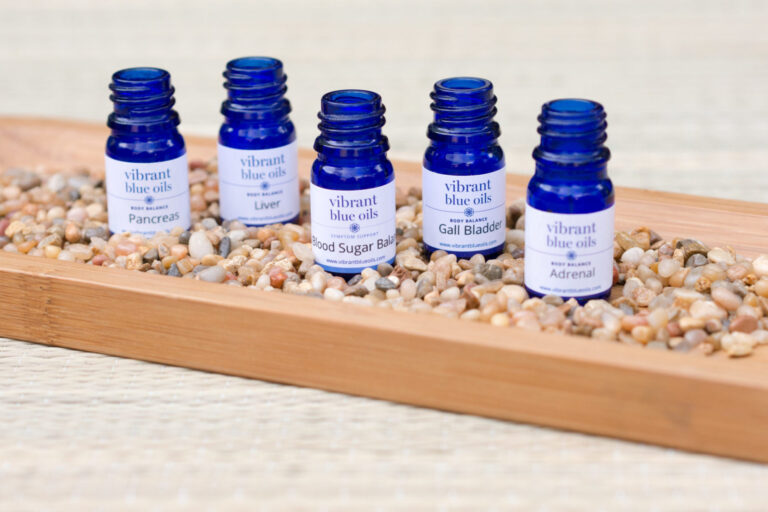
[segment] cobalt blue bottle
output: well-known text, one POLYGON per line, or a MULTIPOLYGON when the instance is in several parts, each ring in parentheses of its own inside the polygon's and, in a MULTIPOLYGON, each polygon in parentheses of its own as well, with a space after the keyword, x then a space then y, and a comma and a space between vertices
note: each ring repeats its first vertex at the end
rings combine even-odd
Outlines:
POLYGON ((528 186, 525 216, 525 285, 531 294, 537 296, 548 294, 577 299, 581 304, 591 299, 608 299, 613 282, 614 205, 614 188, 606 173, 611 151, 603 144, 606 140, 606 115, 602 105, 593 101, 581 99, 558 99, 543 105, 539 121, 540 145, 532 152, 537 168, 528 186))
POLYGON ((175 102, 169 72, 157 68, 141 67, 120 70, 113 74, 110 86, 114 110, 109 116, 107 124, 112 131, 106 145, 105 162, 109 228, 112 233, 132 232, 150 237, 160 231, 168 232, 177 226, 186 229, 190 226, 190 208, 187 159, 184 141, 177 129, 179 117, 173 106, 175 102))
POLYGON ((431 108, 434 112, 434 122, 429 125, 427 133, 430 143, 424 155, 422 176, 423 204, 423 239, 428 253, 441 249, 462 258, 469 258, 478 253, 492 259, 504 249, 506 224, 505 195, 506 183, 504 155, 497 141, 500 133, 499 125, 493 119, 497 111, 492 82, 484 79, 467 77, 441 79, 433 87, 431 108))
POLYGON ((223 75, 226 79, 224 86, 228 92, 228 99, 222 103, 221 111, 225 118, 219 133, 218 158, 220 209, 222 219, 237 220, 249 226, 260 226, 277 223, 297 222, 299 213, 299 183, 297 163, 298 150, 294 126, 288 117, 292 107, 285 97, 287 76, 283 73, 283 65, 280 60, 268 57, 243 57, 228 62, 223 75))
POLYGON ((362 90, 338 90, 322 96, 319 126, 320 134, 313 145, 318 154, 312 168, 310 193, 312 246, 316 262, 327 271, 348 278, 367 268, 386 262, 393 263, 395 256, 395 186, 393 166, 387 158, 388 140, 382 133, 385 108, 378 93, 362 90))

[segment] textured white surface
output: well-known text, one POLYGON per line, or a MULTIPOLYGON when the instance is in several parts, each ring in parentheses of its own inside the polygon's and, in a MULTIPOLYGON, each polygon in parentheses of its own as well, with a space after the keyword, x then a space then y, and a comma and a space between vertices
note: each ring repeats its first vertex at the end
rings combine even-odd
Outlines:
MULTIPOLYGON (((611 175, 618 184, 764 201, 768 198, 768 3, 760 1, 486 1, 298 2, 115 1, 78 0, 58 2, 0 0, 0 113, 104 120, 110 108, 106 87, 112 70, 133 65, 158 65, 172 71, 185 132, 215 134, 223 92, 220 73, 228 58, 248 54, 276 55, 285 61, 300 144, 308 147, 313 141, 320 94, 333 88, 362 87, 380 91, 389 110, 387 130, 396 156, 419 159, 426 141, 429 90, 436 79, 461 73, 486 76, 495 82, 509 170, 529 171, 539 104, 559 96, 584 96, 602 100, 610 116, 611 175)), ((388 403, 22 343, 0 339, 0 510, 230 510, 634 510, 641 511, 712 510, 763 511, 767 507, 767 467, 558 431, 395 405, 388 403)))
POLYGON ((0 510, 61 508, 75 510, 171 510, 187 507, 197 510, 504 510, 677 511, 730 510, 764 512, 768 467, 511 423, 416 408, 313 390, 224 376, 0 339, 0 510))

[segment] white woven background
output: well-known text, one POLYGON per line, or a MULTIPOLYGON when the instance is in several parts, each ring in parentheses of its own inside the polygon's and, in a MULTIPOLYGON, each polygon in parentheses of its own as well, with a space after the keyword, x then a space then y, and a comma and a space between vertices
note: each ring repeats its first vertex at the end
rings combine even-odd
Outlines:
MULTIPOLYGON (((495 82, 509 169, 529 173, 540 103, 557 96, 583 96, 601 100, 608 109, 612 176, 617 184, 763 201, 768 197, 768 3, 761 1, 656 0, 630 1, 568 0, 336 2, 73 1, 56 2, 0 0, 0 114, 29 114, 103 121, 109 109, 106 86, 112 71, 130 65, 158 65, 172 71, 185 133, 214 134, 220 121, 221 71, 228 58, 249 54, 276 55, 285 61, 300 144, 312 145, 320 94, 333 88, 362 87, 380 91, 388 108, 387 132, 395 155, 419 160, 425 144, 429 91, 436 78, 461 74, 486 76, 495 82)), ((540 428, 419 409, 323 392, 233 378, 0 339, 0 510, 339 510, 713 510, 764 511, 768 506, 768 467, 540 428)))

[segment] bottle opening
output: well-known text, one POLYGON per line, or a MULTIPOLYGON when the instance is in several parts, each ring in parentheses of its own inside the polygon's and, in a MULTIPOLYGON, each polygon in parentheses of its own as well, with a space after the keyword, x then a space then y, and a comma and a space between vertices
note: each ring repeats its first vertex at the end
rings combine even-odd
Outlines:
POLYGON ((449 92, 466 92, 479 91, 492 88, 491 82, 485 79, 470 77, 455 77, 441 80, 435 83, 435 88, 437 91, 442 90, 449 92))
POLYGON ((227 63, 227 68, 232 71, 241 71, 245 72, 252 71, 266 70, 282 68, 282 62, 277 59, 269 57, 263 57, 251 56, 249 57, 243 57, 232 60, 227 63))
POLYGON ((349 115, 356 116, 362 114, 371 114, 377 116, 381 116, 384 112, 380 95, 374 92, 365 90, 353 90, 340 90, 331 92, 324 95, 321 102, 321 116, 349 115))
POLYGON ((545 109, 557 114, 583 114, 603 110, 603 106, 593 100, 579 99, 559 99, 551 101, 545 105, 545 109))
POLYGON ((114 82, 141 82, 161 80, 165 79, 169 77, 169 73, 162 69, 150 67, 139 67, 135 68, 128 68, 115 72, 112 77, 114 82))

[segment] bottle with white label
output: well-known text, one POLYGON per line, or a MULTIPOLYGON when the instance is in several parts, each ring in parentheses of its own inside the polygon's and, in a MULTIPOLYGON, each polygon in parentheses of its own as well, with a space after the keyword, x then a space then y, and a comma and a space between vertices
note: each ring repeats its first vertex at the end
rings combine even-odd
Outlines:
POLYGON ((366 268, 373 268, 382 263, 394 263, 396 250, 395 195, 394 169, 387 157, 388 139, 382 133, 385 109, 380 96, 374 92, 362 90, 340 90, 325 94, 322 99, 319 124, 320 134, 313 145, 318 154, 312 168, 310 196, 311 202, 311 240, 315 261, 327 271, 346 278, 352 277, 366 268))
POLYGON ((607 174, 607 163, 610 157, 609 149, 605 145, 607 124, 605 111, 599 103, 581 99, 560 99, 544 104, 539 119, 540 145, 532 152, 537 165, 535 173, 528 186, 525 214, 525 286, 533 296, 554 295, 566 298, 575 298, 581 303, 594 299, 608 299, 613 284, 614 188, 607 174))
POLYGON ((431 108, 434 112, 434 122, 429 125, 427 134, 430 142, 424 156, 422 176, 423 210, 423 241, 428 252, 442 250, 467 259, 478 253, 490 258, 497 256, 504 249, 506 225, 505 165, 503 152, 497 141, 500 133, 499 126, 493 119, 497 111, 492 82, 480 78, 458 77, 439 80, 433 87, 431 108))
POLYGON ((220 214, 224 221, 236 220, 248 226, 261 226, 278 223, 298 222, 300 207, 297 161, 298 151, 294 125, 288 117, 292 107, 285 97, 287 76, 280 60, 269 57, 241 57, 228 62, 224 74, 228 98, 222 103, 221 112, 226 117, 219 131, 218 162, 220 214))
POLYGON ((110 87, 114 110, 109 116, 107 124, 112 131, 106 145, 105 168, 109 228, 112 233, 128 232, 151 237, 157 232, 168 232, 177 227, 187 229, 190 225, 190 205, 187 158, 184 141, 177 129, 179 117, 173 106, 175 102, 169 73, 162 69, 145 67, 124 69, 114 73, 110 87))

